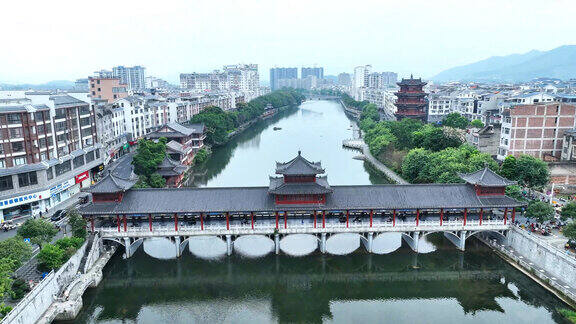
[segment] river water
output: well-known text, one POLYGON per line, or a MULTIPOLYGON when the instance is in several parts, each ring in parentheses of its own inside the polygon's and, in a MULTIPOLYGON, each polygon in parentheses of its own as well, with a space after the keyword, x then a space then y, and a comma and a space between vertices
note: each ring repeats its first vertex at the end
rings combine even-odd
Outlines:
MULTIPOLYGON (((365 253, 362 247, 347 256, 314 253, 301 257, 291 257, 285 254, 251 258, 239 252, 230 257, 200 258, 187 251, 179 259, 161 259, 163 249, 153 241, 140 249, 127 261, 118 253, 104 269, 104 279, 97 288, 89 289, 84 296, 84 307, 75 323, 268 323, 285 322, 318 323, 322 322, 335 323, 564 323, 556 309, 565 307, 561 301, 496 256, 491 251, 474 239, 467 240, 466 252, 457 251, 442 235, 431 234, 422 240, 419 247, 426 253, 414 254, 397 235, 374 241, 374 247, 381 255, 365 253)), ((359 153, 341 148, 342 140, 351 137, 350 121, 337 103, 325 101, 312 101, 282 112, 267 120, 258 123, 223 147, 215 149, 211 158, 189 181, 189 186, 266 186, 277 161, 286 161, 294 157, 299 149, 308 160, 321 160, 331 185, 386 183, 384 179, 359 160, 352 159, 359 153)))

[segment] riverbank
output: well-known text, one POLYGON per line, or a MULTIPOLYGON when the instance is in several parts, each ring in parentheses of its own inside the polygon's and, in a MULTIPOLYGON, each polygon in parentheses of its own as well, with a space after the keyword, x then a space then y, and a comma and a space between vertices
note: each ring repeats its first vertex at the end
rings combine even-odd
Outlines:
POLYGON ((502 245, 495 239, 484 236, 478 236, 478 239, 488 246, 503 259, 555 295, 573 308, 576 308, 576 260, 569 255, 538 238, 522 229, 513 226, 509 231, 505 240, 502 245))
POLYGON ((368 147, 362 139, 354 139, 352 140, 344 140, 342 144, 344 147, 356 149, 362 152, 361 158, 365 161, 369 163, 378 171, 384 174, 388 179, 397 184, 407 184, 409 183, 396 173, 381 162, 376 159, 371 153, 368 147))

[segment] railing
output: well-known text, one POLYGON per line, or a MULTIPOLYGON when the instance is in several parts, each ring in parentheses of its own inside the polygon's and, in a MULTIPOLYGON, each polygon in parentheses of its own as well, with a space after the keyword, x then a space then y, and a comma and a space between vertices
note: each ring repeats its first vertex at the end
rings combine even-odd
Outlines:
POLYGON ((479 220, 467 220, 466 225, 460 220, 445 220, 441 225, 439 220, 427 221, 420 221, 417 226, 415 221, 385 221, 373 221, 371 226, 369 221, 355 222, 326 221, 324 227, 321 219, 316 221, 316 227, 310 219, 302 220, 289 219, 285 225, 283 217, 279 219, 277 228, 274 220, 257 221, 253 225, 249 223, 238 224, 237 221, 231 222, 228 228, 224 221, 218 221, 218 224, 203 224, 187 225, 180 222, 177 230, 173 222, 168 222, 164 224, 153 223, 151 231, 148 223, 142 223, 138 226, 127 226, 125 231, 123 225, 95 228, 105 237, 160 236, 189 235, 210 235, 253 233, 274 233, 277 229, 278 233, 311 233, 334 232, 391 232, 414 231, 438 231, 461 230, 500 230, 509 228, 510 224, 500 220, 482 220, 481 225, 479 220))

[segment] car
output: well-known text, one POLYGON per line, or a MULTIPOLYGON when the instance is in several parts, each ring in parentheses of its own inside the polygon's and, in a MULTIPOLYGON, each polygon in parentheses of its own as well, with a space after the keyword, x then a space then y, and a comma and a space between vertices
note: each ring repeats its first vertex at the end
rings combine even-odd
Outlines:
POLYGON ((63 218, 64 218, 65 214, 64 210, 58 210, 50 217, 51 221, 57 221, 63 218))
POLYGON ((569 239, 565 245, 565 248, 568 249, 576 249, 576 240, 572 239, 569 239))

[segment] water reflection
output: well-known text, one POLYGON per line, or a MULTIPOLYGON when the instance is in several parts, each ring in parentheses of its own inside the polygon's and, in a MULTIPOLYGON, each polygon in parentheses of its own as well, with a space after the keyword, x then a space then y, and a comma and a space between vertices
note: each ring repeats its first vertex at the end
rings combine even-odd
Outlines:
POLYGON ((368 322, 382 322, 382 316, 400 322, 430 322, 459 323, 463 321, 482 322, 496 321, 519 322, 521 317, 530 317, 531 322, 546 323, 563 321, 554 310, 562 305, 556 298, 505 263, 475 240, 471 241, 465 254, 449 248, 450 244, 440 236, 441 246, 436 252, 424 255, 412 253, 405 245, 394 253, 382 256, 358 252, 346 257, 317 254, 304 258, 270 255, 260 259, 249 259, 235 256, 218 261, 205 261, 186 255, 181 258, 167 261, 150 258, 139 251, 133 258, 124 260, 116 256, 105 270, 105 277, 100 286, 87 292, 84 299, 86 307, 76 322, 83 323, 93 319, 100 321, 172 322, 177 323, 200 322, 253 322, 257 318, 259 323, 284 322, 348 322, 353 319, 368 322))

